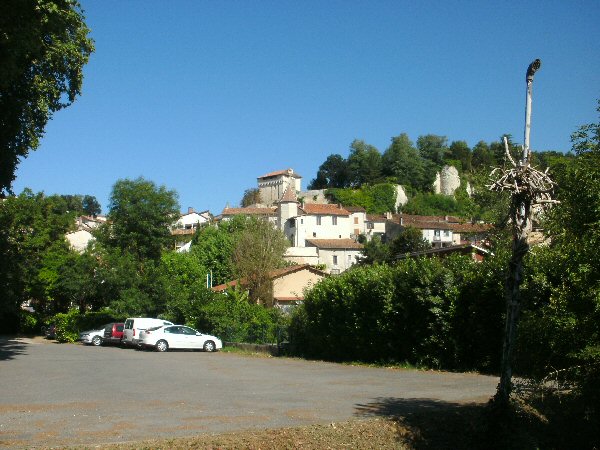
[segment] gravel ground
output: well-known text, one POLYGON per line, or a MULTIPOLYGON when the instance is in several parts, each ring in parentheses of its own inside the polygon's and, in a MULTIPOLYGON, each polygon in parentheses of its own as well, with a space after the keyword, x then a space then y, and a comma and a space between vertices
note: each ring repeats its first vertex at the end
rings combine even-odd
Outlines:
POLYGON ((387 417, 419 411, 487 401, 494 394, 497 378, 482 375, 361 367, 286 358, 258 358, 226 353, 180 352, 157 353, 116 347, 90 347, 36 339, 0 337, 0 447, 22 447, 108 444, 157 439, 168 439, 207 434, 279 429, 283 427, 293 427, 387 417))

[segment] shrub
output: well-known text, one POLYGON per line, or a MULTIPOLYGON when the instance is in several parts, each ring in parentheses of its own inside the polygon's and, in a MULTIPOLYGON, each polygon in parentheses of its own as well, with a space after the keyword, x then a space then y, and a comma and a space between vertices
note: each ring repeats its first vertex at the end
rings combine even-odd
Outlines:
POLYGON ((228 295, 219 295, 199 309, 198 316, 190 325, 207 332, 214 334, 223 340, 231 342, 264 343, 273 343, 278 341, 279 330, 284 327, 284 319, 280 311, 275 308, 266 308, 260 305, 248 303, 247 296, 233 296, 231 290, 228 295))

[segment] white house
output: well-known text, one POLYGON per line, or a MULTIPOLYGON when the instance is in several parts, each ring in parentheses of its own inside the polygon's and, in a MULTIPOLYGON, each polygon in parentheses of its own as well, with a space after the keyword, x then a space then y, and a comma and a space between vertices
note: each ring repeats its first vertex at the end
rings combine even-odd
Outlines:
POLYGON ((175 239, 175 249, 179 251, 189 251, 189 245, 188 245, 196 231, 201 225, 211 221, 211 215, 208 210, 198 213, 190 206, 187 213, 182 213, 179 218, 171 227, 171 234, 175 239))

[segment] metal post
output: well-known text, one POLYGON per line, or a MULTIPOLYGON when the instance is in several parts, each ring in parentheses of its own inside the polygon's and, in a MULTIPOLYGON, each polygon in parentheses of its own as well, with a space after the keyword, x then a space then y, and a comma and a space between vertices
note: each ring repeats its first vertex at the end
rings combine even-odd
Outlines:
POLYGON ((526 81, 527 85, 526 92, 526 102, 525 125, 524 136, 523 155, 522 160, 524 165, 528 165, 530 158, 530 144, 531 115, 532 93, 532 86, 534 74, 541 66, 541 60, 536 58, 528 67, 526 75, 526 81))

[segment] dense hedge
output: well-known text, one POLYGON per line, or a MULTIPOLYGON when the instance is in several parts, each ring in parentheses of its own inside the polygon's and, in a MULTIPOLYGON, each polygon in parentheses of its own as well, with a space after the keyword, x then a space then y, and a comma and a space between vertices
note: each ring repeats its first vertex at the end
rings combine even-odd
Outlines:
POLYGON ((51 320, 56 326, 56 339, 60 342, 73 342, 77 341, 80 332, 100 327, 111 322, 123 322, 124 318, 116 317, 114 313, 109 311, 95 312, 89 312, 81 315, 77 309, 71 309, 69 312, 56 314, 51 320))
POLYGON ((473 369, 492 371, 498 369, 501 351, 504 307, 502 276, 503 258, 493 258, 479 265, 465 256, 445 259, 407 259, 394 266, 378 265, 356 268, 321 282, 308 293, 303 306, 294 312, 290 329, 292 351, 308 357, 340 361, 350 360, 404 362, 442 368, 473 369), (490 277, 491 272, 498 272, 498 276, 490 277))

